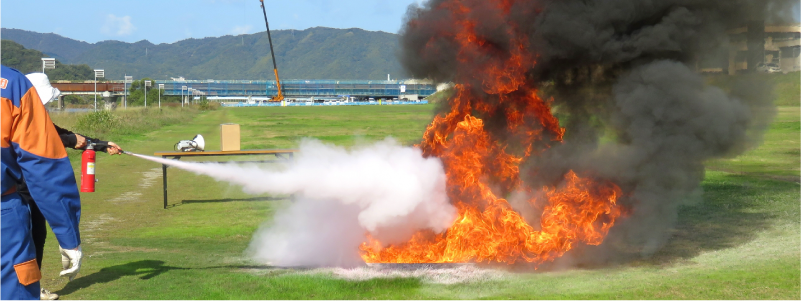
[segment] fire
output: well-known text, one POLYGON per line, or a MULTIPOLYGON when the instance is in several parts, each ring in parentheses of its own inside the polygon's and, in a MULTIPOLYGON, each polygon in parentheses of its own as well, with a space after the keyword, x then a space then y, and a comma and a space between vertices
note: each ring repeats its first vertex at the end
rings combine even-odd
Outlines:
MULTIPOLYGON (((447 9, 460 31, 451 37, 459 46, 458 61, 462 63, 455 79, 455 94, 448 100, 451 111, 435 117, 425 132, 420 147, 426 156, 441 157, 447 174, 447 194, 458 211, 458 217, 447 231, 437 234, 430 231, 419 231, 406 243, 386 246, 368 235, 368 241, 360 246, 364 262, 401 263, 483 262, 502 262, 511 264, 519 261, 537 263, 554 260, 578 244, 599 245, 623 210, 615 203, 622 192, 614 183, 579 177, 573 170, 566 173, 561 184, 550 187, 530 187, 521 180, 519 166, 529 158, 548 148, 552 143, 560 143, 565 132, 551 112, 550 103, 537 95, 536 83, 526 78, 526 71, 535 66, 536 56, 525 48, 526 41, 515 24, 504 24, 511 40, 502 47, 491 43, 476 33, 476 22, 470 19, 473 8, 458 0, 441 2, 441 8, 447 9), (528 202, 541 211, 538 225, 531 225, 510 204, 504 196, 519 191, 532 196, 528 202), (499 129, 487 129, 483 117, 506 123, 499 129)), ((511 0, 482 1, 482 10, 489 10, 499 15, 500 20, 511 11, 515 1, 511 0)), ((427 26, 416 21, 412 26, 427 26)))
POLYGON ((448 178, 448 193, 458 210, 459 216, 452 226, 443 234, 435 234, 429 231, 418 232, 408 243, 382 248, 380 242, 373 239, 362 245, 363 259, 367 262, 419 263, 428 262, 500 262, 513 263, 519 260, 538 263, 559 257, 578 243, 600 244, 614 221, 622 213, 615 203, 621 189, 610 183, 599 184, 579 177, 571 171, 566 175, 564 185, 557 187, 544 187, 540 190, 549 201, 542 211, 541 223, 539 231, 527 223, 519 213, 512 209, 507 200, 498 197, 491 187, 499 183, 492 183, 491 178, 498 178, 501 185, 508 189, 525 187, 519 178, 519 165, 523 159, 509 154, 483 130, 483 121, 468 114, 463 120, 457 123, 452 136, 443 147, 441 157, 446 166, 448 178))

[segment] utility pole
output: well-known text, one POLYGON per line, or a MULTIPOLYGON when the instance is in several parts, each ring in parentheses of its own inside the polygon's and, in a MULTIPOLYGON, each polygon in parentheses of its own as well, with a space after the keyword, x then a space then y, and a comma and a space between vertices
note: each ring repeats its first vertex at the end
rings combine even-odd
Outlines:
POLYGON ((127 88, 127 84, 132 83, 132 76, 129 76, 125 75, 124 78, 124 85, 125 89, 124 94, 124 108, 128 109, 127 108, 127 96, 128 92, 127 88))
POLYGON ((149 80, 145 80, 147 81, 144 81, 145 95, 145 99, 144 106, 146 109, 147 105, 147 87, 150 87, 151 85, 151 81, 149 80))
POLYGON ((94 110, 96 113, 97 109, 97 78, 100 77, 100 78, 104 78, 104 70, 102 69, 95 69, 94 72, 95 77, 94 86, 94 110))
POLYGON ((55 69, 55 59, 53 58, 42 58, 42 73, 45 73, 45 69, 55 69))
MULTIPOLYGON (((184 90, 188 89, 187 88, 187 86, 182 86, 181 95, 182 96, 181 99, 181 106, 183 109, 184 105, 184 90)), ((188 90, 187 91, 188 93, 188 90)))
POLYGON ((160 84, 158 85, 159 91, 159 108, 161 108, 160 95, 161 97, 161 91, 164 87, 164 84, 160 84))

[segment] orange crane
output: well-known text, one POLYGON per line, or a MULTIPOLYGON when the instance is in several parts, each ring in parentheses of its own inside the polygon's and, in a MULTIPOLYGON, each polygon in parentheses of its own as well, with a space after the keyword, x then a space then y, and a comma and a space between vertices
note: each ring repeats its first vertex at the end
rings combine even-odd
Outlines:
POLYGON ((267 30, 269 44, 274 68, 274 72, 277 86, 278 93, 275 97, 270 100, 272 101, 283 101, 284 97, 282 91, 281 85, 278 73, 277 68, 271 37, 269 26, 267 19, 266 12, 264 5, 264 0, 260 0, 262 9, 264 16, 265 23, 267 30))

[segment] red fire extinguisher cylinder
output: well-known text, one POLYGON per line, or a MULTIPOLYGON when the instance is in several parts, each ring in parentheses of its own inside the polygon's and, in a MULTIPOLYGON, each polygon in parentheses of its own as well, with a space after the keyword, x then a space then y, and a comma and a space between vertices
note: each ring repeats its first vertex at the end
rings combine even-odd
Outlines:
POLYGON ((95 192, 95 171, 96 153, 94 149, 88 147, 82 154, 82 163, 81 186, 80 192, 95 192))

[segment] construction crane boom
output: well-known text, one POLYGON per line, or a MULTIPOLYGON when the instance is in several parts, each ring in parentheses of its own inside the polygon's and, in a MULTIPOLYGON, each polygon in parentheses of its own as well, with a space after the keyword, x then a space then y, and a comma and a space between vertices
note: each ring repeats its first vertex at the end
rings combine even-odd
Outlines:
POLYGON ((267 18, 266 11, 264 4, 264 0, 260 0, 263 13, 268 36, 268 39, 270 47, 270 51, 272 56, 272 60, 274 68, 274 72, 277 86, 278 93, 276 97, 272 98, 272 101, 283 101, 284 97, 282 91, 281 85, 277 69, 277 66, 270 33, 269 26, 267 18))

